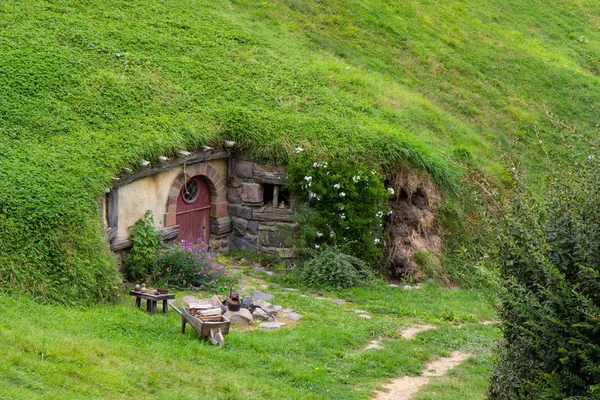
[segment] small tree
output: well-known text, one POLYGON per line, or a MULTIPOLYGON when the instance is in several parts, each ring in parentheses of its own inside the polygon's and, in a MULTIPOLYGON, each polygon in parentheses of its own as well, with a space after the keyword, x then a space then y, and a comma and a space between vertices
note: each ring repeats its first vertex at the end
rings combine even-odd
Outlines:
POLYGON ((501 325, 504 335, 497 364, 491 381, 490 399, 530 398, 567 399, 600 398, 600 170, 595 159, 591 157, 576 173, 565 174, 551 184, 547 201, 539 201, 523 195, 517 197, 506 212, 502 228, 499 233, 498 261, 503 279, 500 296, 500 308, 501 325))

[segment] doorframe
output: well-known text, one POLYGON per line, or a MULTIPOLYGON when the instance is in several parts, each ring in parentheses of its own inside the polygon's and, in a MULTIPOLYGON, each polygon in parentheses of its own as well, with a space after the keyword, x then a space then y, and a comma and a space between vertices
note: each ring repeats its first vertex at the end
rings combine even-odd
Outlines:
MULTIPOLYGON (((220 175, 216 169, 209 164, 205 163, 198 163, 185 166, 188 178, 192 178, 198 176, 202 177, 207 181, 211 196, 211 202, 210 215, 211 221, 215 218, 220 218, 228 215, 227 207, 225 179, 220 175)), ((174 180, 170 188, 167 203, 167 209, 165 215, 165 227, 176 226, 177 200, 185 180, 183 173, 174 180)))

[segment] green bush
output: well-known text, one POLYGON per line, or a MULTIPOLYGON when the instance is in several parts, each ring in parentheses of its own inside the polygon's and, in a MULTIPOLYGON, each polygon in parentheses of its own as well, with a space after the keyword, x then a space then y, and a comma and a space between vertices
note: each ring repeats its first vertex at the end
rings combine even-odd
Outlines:
POLYGON ((517 197, 505 213, 503 226, 499 234, 499 250, 497 256, 503 281, 499 307, 504 337, 499 358, 491 383, 490 399, 522 398, 569 399, 600 398, 600 171, 593 157, 586 167, 580 167, 576 174, 566 174, 552 184, 546 201, 540 201, 523 194, 517 197))
POLYGON ((319 251, 312 252, 312 257, 302 263, 299 274, 301 279, 304 284, 310 287, 333 288, 339 289, 366 285, 374 281, 374 273, 367 267, 363 261, 351 255, 345 254, 338 248, 334 246, 327 246, 319 251))
POLYGON ((209 290, 213 291, 220 287, 225 287, 229 281, 226 276, 226 267, 225 263, 220 261, 213 253, 209 251, 209 246, 200 239, 195 244, 189 241, 183 240, 180 244, 161 250, 155 259, 153 268, 150 279, 155 284, 166 287, 174 287, 192 289, 209 290))
POLYGON ((317 249, 324 245, 335 245, 345 252, 352 254, 374 265, 380 262, 384 254, 383 227, 383 218, 390 211, 387 201, 394 191, 385 188, 382 177, 376 168, 365 165, 359 162, 340 158, 333 158, 317 162, 313 161, 299 150, 296 158, 291 161, 288 170, 289 187, 295 192, 306 207, 300 207, 300 241, 304 246, 317 249))
POLYGON ((129 237, 133 245, 125 260, 127 274, 130 280, 137 281, 145 279, 148 275, 159 248, 162 242, 162 236, 154 226, 152 211, 148 210, 143 217, 136 222, 130 229, 131 233, 129 237))

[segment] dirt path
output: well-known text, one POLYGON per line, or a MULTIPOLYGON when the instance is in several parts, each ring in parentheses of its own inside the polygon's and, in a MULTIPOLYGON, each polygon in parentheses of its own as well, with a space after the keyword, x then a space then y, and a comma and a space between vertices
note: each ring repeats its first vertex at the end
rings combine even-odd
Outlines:
POLYGON ((450 369, 456 366, 469 357, 471 354, 455 351, 448 357, 440 358, 429 363, 421 376, 413 377, 406 376, 395 379, 385 386, 390 391, 386 392, 378 392, 374 400, 409 400, 416 394, 420 387, 428 383, 431 377, 442 376, 450 369))

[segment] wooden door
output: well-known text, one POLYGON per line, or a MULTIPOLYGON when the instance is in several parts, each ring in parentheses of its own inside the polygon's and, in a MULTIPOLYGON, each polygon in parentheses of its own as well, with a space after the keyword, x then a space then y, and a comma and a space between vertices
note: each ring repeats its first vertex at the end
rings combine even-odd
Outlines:
POLYGON ((194 242, 199 238, 208 244, 210 237, 210 211, 211 199, 210 190, 206 181, 199 177, 192 177, 182 187, 179 194, 177 202, 176 222, 179 226, 179 234, 177 240, 188 240, 194 242))

